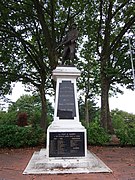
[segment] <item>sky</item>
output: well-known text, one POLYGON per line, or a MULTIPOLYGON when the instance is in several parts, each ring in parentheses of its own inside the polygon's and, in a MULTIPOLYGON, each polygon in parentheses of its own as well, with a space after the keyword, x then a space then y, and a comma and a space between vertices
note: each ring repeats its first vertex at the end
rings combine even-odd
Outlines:
MULTIPOLYGON (((110 109, 112 109, 110 110, 118 108, 120 110, 126 111, 126 112, 135 114, 135 89, 134 91, 130 90, 128 90, 124 88, 123 91, 124 89, 124 93, 123 95, 119 94, 117 94, 117 96, 113 97, 112 96, 109 100, 110 109)), ((19 83, 17 83, 13 89, 12 95, 11 96, 7 96, 14 102, 22 95, 27 94, 29 93, 25 92, 23 87, 20 81, 19 83)), ((97 105, 100 106, 100 100, 99 100, 97 105)), ((51 102, 53 102, 53 98, 52 97, 51 102)))
POLYGON ((118 98, 114 97, 110 98, 110 105, 111 109, 113 109, 117 108, 121 110, 123 110, 127 112, 135 114, 135 89, 134 91, 128 90, 125 89, 124 91, 124 95, 118 95, 118 98))

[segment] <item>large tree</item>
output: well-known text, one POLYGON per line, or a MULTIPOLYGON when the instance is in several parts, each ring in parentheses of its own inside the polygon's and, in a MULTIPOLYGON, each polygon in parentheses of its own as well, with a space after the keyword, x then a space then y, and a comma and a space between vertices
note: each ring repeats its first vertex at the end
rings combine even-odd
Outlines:
MULTIPOLYGON (((130 33, 133 40, 134 30, 135 20, 134 1, 132 0, 117 1, 113 0, 106 1, 102 0, 95 1, 97 10, 95 8, 95 13, 93 17, 94 24, 93 29, 95 35, 96 41, 97 50, 95 54, 95 58, 99 60, 100 71, 99 78, 100 76, 101 86, 101 123, 103 127, 113 133, 113 129, 111 121, 109 106, 109 96, 110 90, 114 90, 113 86, 117 84, 126 85, 131 87, 129 88, 133 88, 133 83, 131 66, 128 52, 129 50, 128 42, 128 38, 126 35, 130 33), (97 25, 97 27, 94 26, 97 25)), ((89 41, 91 41, 93 35, 88 34, 89 41)), ((92 18, 90 21, 86 15, 86 22, 92 22, 92 18)))
POLYGON ((9 91, 11 82, 21 81, 25 84, 32 84, 40 93, 42 104, 42 115, 41 126, 45 128, 46 110, 46 94, 49 88, 52 87, 51 76, 52 70, 58 65, 59 53, 55 51, 55 47, 61 42, 63 36, 64 36, 68 26, 73 19, 79 24, 80 37, 79 41, 80 43, 85 34, 87 39, 85 44, 84 59, 85 59, 84 68, 87 76, 87 80, 84 88, 86 91, 86 99, 91 91, 91 86, 89 86, 91 72, 94 71, 96 78, 92 77, 96 82, 93 87, 100 81, 101 81, 101 122, 103 127, 113 132, 110 115, 108 98, 109 96, 109 90, 112 89, 112 85, 116 83, 127 84, 131 84, 131 68, 127 53, 128 51, 125 33, 133 27, 135 21, 134 10, 134 0, 125 0, 121 1, 111 0, 107 1, 101 0, 71 0, 67 1, 57 0, 52 0, 48 1, 42 0, 8 0, 10 1, 2 0, 0 4, 1 17, 0 22, 0 36, 2 44, 0 55, 1 55, 0 70, 0 83, 2 88, 0 92, 4 93, 9 91), (91 63, 92 58, 97 59, 99 65, 97 72, 95 68, 91 63), (96 80, 99 72, 100 79, 96 80), (88 66, 91 66, 92 71, 88 66))
POLYGON ((42 108, 41 127, 46 128, 45 122, 47 113, 46 110, 46 94, 49 88, 52 87, 51 79, 51 75, 52 71, 56 66, 58 62, 59 53, 55 50, 56 46, 60 43, 66 31, 73 19, 80 19, 76 17, 83 11, 86 4, 85 0, 79 1, 70 1, 52 0, 48 1, 38 0, 17 0, 19 1, 11 0, 7 1, 3 0, 0 3, 0 10, 1 14, 0 25, 0 36, 2 44, 1 52, 0 75, 1 93, 5 93, 9 91, 11 82, 21 81, 25 84, 29 84, 33 86, 36 90, 40 92, 41 99, 42 103, 42 108))
POLYGON ((126 44, 126 37, 124 37, 125 33, 131 28, 135 21, 135 16, 133 12, 134 11, 133 6, 133 1, 127 1, 119 2, 115 2, 110 0, 106 3, 102 1, 100 2, 100 6, 102 10, 100 10, 100 17, 101 25, 99 26, 98 37, 98 43, 102 42, 101 49, 101 51, 98 51, 100 57, 101 73, 100 71, 101 79, 101 118, 102 126, 107 129, 112 133, 113 133, 113 131, 109 107, 109 91, 112 84, 115 83, 127 84, 131 83, 131 68, 130 61, 126 53, 128 50, 128 41, 126 44), (107 9, 103 12, 103 5, 107 9), (100 35, 103 30, 102 39, 100 35), (116 20, 118 19, 119 21, 116 20))

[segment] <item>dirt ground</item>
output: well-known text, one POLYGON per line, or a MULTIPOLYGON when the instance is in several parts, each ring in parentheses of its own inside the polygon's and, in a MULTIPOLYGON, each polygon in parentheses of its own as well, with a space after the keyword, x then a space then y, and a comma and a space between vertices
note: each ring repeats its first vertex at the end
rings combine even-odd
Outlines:
POLYGON ((135 180, 135 147, 123 147, 125 148, 117 147, 103 147, 91 146, 93 147, 89 147, 89 150, 97 155, 108 167, 112 169, 113 173, 101 173, 79 174, 75 174, 53 175, 24 175, 22 174, 34 151, 39 151, 40 147, 35 148, 13 149, 0 149, 0 180, 135 180))

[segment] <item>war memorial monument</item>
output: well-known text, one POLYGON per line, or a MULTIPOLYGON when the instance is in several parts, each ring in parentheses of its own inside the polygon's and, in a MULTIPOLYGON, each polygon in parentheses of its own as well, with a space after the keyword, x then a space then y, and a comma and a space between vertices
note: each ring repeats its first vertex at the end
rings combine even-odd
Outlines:
POLYGON ((35 152, 23 173, 24 174, 53 174, 76 173, 104 172, 111 172, 111 170, 96 156, 92 153, 87 150, 87 135, 85 127, 81 123, 79 119, 79 114, 77 98, 77 91, 76 80, 81 74, 80 70, 75 67, 73 63, 74 63, 76 47, 76 41, 78 36, 78 32, 76 24, 72 24, 71 28, 61 43, 56 49, 57 50, 60 46, 64 46, 61 64, 54 69, 52 73, 52 77, 56 82, 56 92, 55 99, 54 116, 53 120, 51 124, 47 130, 47 142, 46 149, 42 148, 39 152, 35 152))

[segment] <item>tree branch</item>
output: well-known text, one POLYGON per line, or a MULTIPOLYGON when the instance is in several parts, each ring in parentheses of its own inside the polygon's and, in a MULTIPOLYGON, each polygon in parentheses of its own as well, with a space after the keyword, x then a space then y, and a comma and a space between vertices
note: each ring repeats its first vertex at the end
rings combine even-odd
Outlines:
POLYGON ((22 78, 24 79, 21 81, 26 83, 29 82, 34 85, 34 86, 39 87, 40 84, 36 83, 35 84, 35 79, 32 79, 27 76, 29 75, 23 74, 17 74, 12 72, 6 71, 0 71, 0 75, 7 76, 5 75, 9 75, 11 77, 11 81, 14 81, 12 80, 17 81, 18 79, 18 81, 22 78), (14 79, 12 78, 15 77, 14 79))
POLYGON ((109 5, 107 13, 107 16, 105 22, 104 38, 103 44, 102 55, 105 56, 109 57, 110 55, 110 37, 111 27, 111 23, 112 9, 113 5, 111 1, 110 0, 109 5))
MULTIPOLYGON (((24 49, 26 53, 29 57, 31 60, 31 61, 34 65, 38 72, 40 73, 41 68, 43 72, 44 70, 45 75, 46 74, 44 62, 43 64, 43 56, 42 58, 38 58, 41 57, 41 53, 39 57, 38 53, 39 54, 35 47, 30 43, 22 38, 21 34, 14 29, 14 27, 13 27, 8 23, 5 21, 5 22, 9 28, 3 30, 5 32, 6 32, 14 37, 16 37, 21 43, 24 48, 24 49)), ((38 44, 39 46, 39 48, 41 48, 40 44, 38 44)), ((2 29, 0 30, 2 31, 2 29)))
POLYGON ((44 36, 46 40, 46 45, 49 50, 52 49, 52 39, 50 35, 49 29, 46 22, 44 18, 44 14, 43 9, 41 2, 38 1, 40 0, 33 0, 35 6, 36 12, 37 10, 37 15, 39 19, 43 32, 44 36))
POLYGON ((125 5, 130 1, 128 0, 126 1, 118 7, 114 13, 112 15, 112 19, 125 5))
MULTIPOLYGON (((54 2, 55 4, 54 0, 51 0, 51 26, 52 36, 52 40, 55 41, 55 35, 54 32, 55 34, 54 27, 54 15, 55 17, 54 8, 54 2)), ((53 42, 53 44, 54 44, 54 43, 53 42)))
POLYGON ((111 51, 114 51, 120 42, 120 41, 122 37, 133 24, 134 24, 135 20, 135 16, 134 16, 129 19, 129 20, 124 26, 120 32, 117 36, 113 41, 111 45, 111 51))
POLYGON ((99 47, 99 40, 101 36, 101 34, 100 36, 101 30, 102 26, 101 28, 102 22, 102 10, 103 0, 100 0, 100 5, 99 9, 100 13, 100 18, 98 30, 97 37, 97 46, 96 47, 98 55, 100 56, 99 47))
MULTIPOLYGON (((69 4, 67 17, 66 20, 63 30, 61 33, 60 42, 61 42, 65 32, 65 30, 68 24, 70 18, 68 17, 70 17, 71 5, 71 4, 69 4)), ((69 2, 71 3, 71 1, 69 2)))

